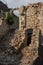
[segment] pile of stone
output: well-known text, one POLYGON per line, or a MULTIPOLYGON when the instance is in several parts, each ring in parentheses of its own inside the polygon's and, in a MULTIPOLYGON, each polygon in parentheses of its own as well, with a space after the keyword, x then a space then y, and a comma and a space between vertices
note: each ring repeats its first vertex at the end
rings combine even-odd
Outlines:
POLYGON ((24 31, 22 30, 17 30, 16 32, 15 30, 14 39, 11 40, 11 46, 12 46, 17 50, 18 50, 23 42, 23 41, 25 37, 24 31))

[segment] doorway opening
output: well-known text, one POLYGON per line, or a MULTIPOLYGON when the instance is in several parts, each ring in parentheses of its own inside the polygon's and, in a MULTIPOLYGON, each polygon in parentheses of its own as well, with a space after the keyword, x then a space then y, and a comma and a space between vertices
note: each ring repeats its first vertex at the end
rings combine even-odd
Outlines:
POLYGON ((28 29, 26 31, 27 41, 27 45, 28 47, 30 43, 31 45, 31 41, 33 30, 34 29, 28 29))

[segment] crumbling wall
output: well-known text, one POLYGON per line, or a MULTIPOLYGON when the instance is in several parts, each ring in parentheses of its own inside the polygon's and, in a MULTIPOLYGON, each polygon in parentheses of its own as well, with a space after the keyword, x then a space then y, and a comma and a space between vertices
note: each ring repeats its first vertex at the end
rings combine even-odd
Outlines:
MULTIPOLYGON (((40 22, 39 17, 40 11, 42 7, 42 3, 36 3, 34 4, 30 4, 29 6, 25 6, 21 9, 22 11, 21 10, 21 15, 19 15, 23 18, 20 18, 20 22, 21 22, 20 24, 21 28, 19 28, 24 30, 22 31, 26 31, 26 30, 31 28, 32 30, 33 28, 33 33, 31 39, 32 37, 31 41, 31 43, 28 47, 29 49, 27 50, 31 52, 28 52, 35 57, 32 57, 32 62, 34 58, 34 60, 37 58, 38 54, 39 41, 39 36, 40 26, 40 22), (23 25, 22 27, 22 23, 21 25, 22 21, 24 17, 25 15, 25 20, 24 18, 25 24, 25 28, 23 25), (23 9, 24 7, 24 11, 23 9)), ((25 41, 27 41, 26 39, 25 41)), ((25 53, 24 51, 23 53, 25 53)), ((41 17, 41 16, 40 15, 40 17, 41 17)), ((25 36, 25 38, 26 38, 26 37, 25 36)), ((26 43, 27 45, 27 42, 26 43)))
MULTIPOLYGON (((40 29, 42 31, 41 33, 43 34, 43 4, 42 3, 35 3, 35 4, 31 4, 27 6, 23 6, 22 8, 19 9, 20 12, 20 16, 19 16, 19 29, 15 31, 15 32, 13 36, 15 36, 11 39, 11 42, 9 43, 11 47, 15 48, 17 50, 22 47, 21 46, 22 44, 25 45, 23 46, 23 49, 21 49, 21 53, 22 53, 22 59, 20 60, 22 65, 25 65, 26 64, 26 65, 32 65, 33 62, 34 62, 34 61, 38 57, 39 54, 38 54, 38 48, 39 48, 39 32, 40 32, 40 29), (28 30, 28 29, 33 29, 33 32, 31 37, 31 43, 29 44, 29 46, 27 46, 27 36, 26 36, 27 33, 26 33, 26 30, 28 30)), ((43 39, 41 37, 42 41, 43 41, 43 39)), ((29 41, 29 40, 28 40, 29 41)), ((43 43, 43 42, 42 43, 43 43)))

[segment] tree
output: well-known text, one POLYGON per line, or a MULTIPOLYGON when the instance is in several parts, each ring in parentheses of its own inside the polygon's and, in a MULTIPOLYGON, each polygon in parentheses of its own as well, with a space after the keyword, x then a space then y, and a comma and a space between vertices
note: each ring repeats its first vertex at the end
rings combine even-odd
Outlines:
POLYGON ((9 27, 10 30, 10 26, 14 23, 14 16, 12 14, 8 13, 7 16, 6 21, 9 27))

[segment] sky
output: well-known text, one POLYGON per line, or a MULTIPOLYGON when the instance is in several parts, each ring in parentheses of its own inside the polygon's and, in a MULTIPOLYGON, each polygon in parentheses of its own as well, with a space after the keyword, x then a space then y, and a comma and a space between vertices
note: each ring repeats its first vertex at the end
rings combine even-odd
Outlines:
POLYGON ((7 4, 8 7, 10 8, 14 8, 19 7, 23 5, 26 5, 30 3, 42 2, 43 2, 43 0, 0 0, 7 4))

